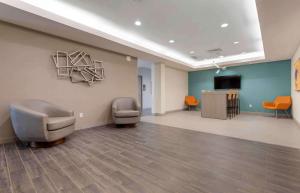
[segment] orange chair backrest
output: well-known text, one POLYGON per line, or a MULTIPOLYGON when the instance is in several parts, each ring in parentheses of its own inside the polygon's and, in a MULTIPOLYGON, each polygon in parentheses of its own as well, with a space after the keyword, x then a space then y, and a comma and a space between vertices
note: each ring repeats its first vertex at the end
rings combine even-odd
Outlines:
POLYGON ((197 99, 193 96, 186 96, 185 99, 185 103, 188 104, 197 102, 197 99))
POLYGON ((274 103, 277 109, 281 110, 285 110, 289 109, 292 103, 292 98, 289 96, 277 96, 274 101, 274 103))

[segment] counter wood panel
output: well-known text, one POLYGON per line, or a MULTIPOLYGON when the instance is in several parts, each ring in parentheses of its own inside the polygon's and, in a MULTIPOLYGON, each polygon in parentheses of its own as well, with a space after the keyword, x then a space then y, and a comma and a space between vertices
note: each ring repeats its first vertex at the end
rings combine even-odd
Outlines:
POLYGON ((227 119, 227 92, 225 91, 202 91, 201 96, 201 103, 202 101, 201 111, 202 117, 208 118, 223 119, 227 119))

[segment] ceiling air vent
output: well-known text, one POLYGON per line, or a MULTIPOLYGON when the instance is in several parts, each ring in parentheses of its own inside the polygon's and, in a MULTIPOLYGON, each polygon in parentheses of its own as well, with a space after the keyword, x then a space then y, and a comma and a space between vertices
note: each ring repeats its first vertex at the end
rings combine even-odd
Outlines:
POLYGON ((217 48, 215 49, 207 50, 207 52, 212 53, 219 53, 223 51, 221 48, 217 48))
POLYGON ((198 60, 199 58, 196 56, 191 56, 192 59, 198 60))

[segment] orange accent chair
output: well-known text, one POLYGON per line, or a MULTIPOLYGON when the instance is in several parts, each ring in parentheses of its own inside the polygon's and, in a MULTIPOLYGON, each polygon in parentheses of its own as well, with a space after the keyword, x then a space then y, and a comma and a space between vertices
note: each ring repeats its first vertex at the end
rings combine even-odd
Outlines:
POLYGON ((270 110, 274 110, 275 112, 275 116, 278 117, 278 110, 284 111, 288 116, 289 114, 287 110, 291 107, 292 103, 292 98, 289 96, 277 96, 273 102, 267 102, 269 101, 263 102, 263 108, 270 110))
POLYGON ((189 111, 191 107, 197 107, 199 105, 199 101, 193 96, 187 96, 185 98, 185 102, 186 106, 188 106, 189 111))

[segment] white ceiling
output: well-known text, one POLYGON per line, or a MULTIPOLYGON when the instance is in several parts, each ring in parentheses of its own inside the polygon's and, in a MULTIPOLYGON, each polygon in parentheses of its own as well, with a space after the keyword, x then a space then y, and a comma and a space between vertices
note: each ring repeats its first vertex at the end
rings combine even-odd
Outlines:
MULTIPOLYGON (((221 60, 225 60, 227 56, 236 55, 244 52, 249 53, 262 51, 262 43, 256 11, 253 7, 253 0, 191 0, 187 1, 167 0, 91 0, 87 1, 73 0, 45 0, 41 1, 35 0, 0 0, 4 4, 0 4, 0 19, 12 23, 48 33, 122 53, 158 62, 165 62, 170 65, 188 70, 196 70, 190 66, 195 61, 215 57, 216 54, 207 53, 209 49, 220 48, 224 51, 217 53, 226 57, 221 60), (119 30, 144 40, 145 45, 137 45, 120 38, 113 37, 109 34, 98 31, 92 27, 59 15, 61 12, 73 14, 74 18, 78 17, 78 9, 83 14, 114 27, 119 30), (56 10, 56 13, 40 8, 46 2, 62 3, 70 9, 56 10), (148 41, 163 48, 160 52, 149 49, 148 41), (142 26, 138 27, 133 24, 136 19, 142 20, 142 26), (192 59, 189 54, 192 49, 198 59, 192 59), (220 28, 221 23, 229 23, 229 28, 220 28), (173 44, 167 43, 170 38, 177 41, 173 44), (239 45, 233 45, 233 41, 239 41, 239 45), (39 8, 31 5, 36 2, 39 8), (174 52, 180 58, 173 57, 174 52), (250 10, 246 5, 252 5, 250 10)), ((297 10, 300 6, 300 0, 257 0, 258 14, 260 21, 263 41, 266 54, 266 60, 278 60, 291 58, 300 42, 300 29, 299 22, 300 14, 297 10)), ((225 61, 224 65, 244 64, 246 60, 225 61)), ((237 59, 228 56, 228 60, 237 59)), ((207 68, 207 66, 197 66, 201 68, 207 68)), ((91 24, 90 20, 85 24, 91 24)))
POLYGON ((198 57, 197 61, 215 57, 217 56, 206 51, 218 48, 224 50, 218 54, 225 56, 237 55, 243 52, 251 53, 252 52, 262 51, 261 42, 261 37, 257 15, 255 6, 255 0, 189 0, 187 1, 173 0, 94 0, 84 1, 80 0, 61 0, 70 5, 78 7, 105 19, 122 29, 127 31, 132 34, 139 36, 164 46, 171 50, 178 52, 187 57, 191 57, 190 51, 195 51, 192 55, 198 57), (138 27, 133 24, 137 20, 142 21, 142 26, 138 27), (219 26, 224 23, 228 23, 229 27, 223 29, 219 26), (175 40, 174 45, 167 42, 171 39, 175 40), (240 45, 233 45, 234 41, 239 41, 240 45))
POLYGON ((291 59, 300 45, 300 0, 257 0, 257 5, 261 27, 264 46, 267 61, 274 61, 278 60, 291 59))

